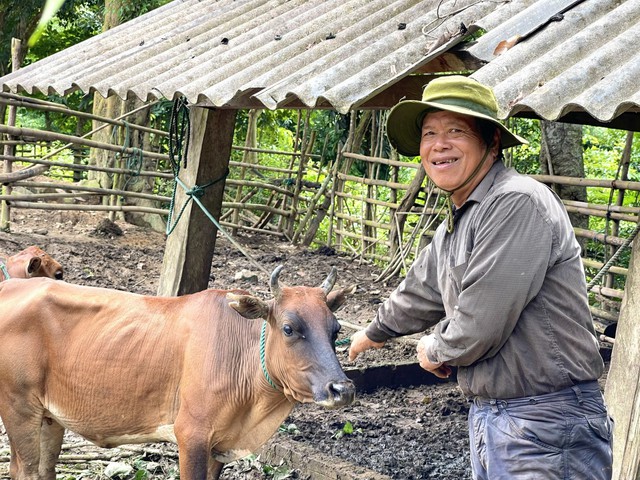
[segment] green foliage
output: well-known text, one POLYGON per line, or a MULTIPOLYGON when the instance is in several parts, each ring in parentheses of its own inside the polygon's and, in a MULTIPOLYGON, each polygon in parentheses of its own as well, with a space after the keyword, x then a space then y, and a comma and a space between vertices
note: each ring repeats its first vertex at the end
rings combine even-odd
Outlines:
POLYGON ((52 19, 42 33, 39 41, 29 48, 29 52, 25 60, 26 65, 65 49, 100 33, 102 26, 101 8, 95 5, 72 2, 70 7, 72 11, 65 11, 65 18, 56 17, 52 19))
POLYGON ((168 3, 172 0, 131 0, 127 1, 123 1, 118 12, 119 17, 122 23, 138 17, 151 11, 158 7, 168 3))
POLYGON ((538 120, 515 118, 517 119, 510 119, 507 126, 515 133, 528 140, 529 144, 512 149, 510 153, 511 157, 511 166, 515 168, 518 172, 525 174, 536 174, 540 173, 539 166, 539 157, 541 138, 540 125, 538 120))
POLYGON ((40 19, 34 31, 30 36, 27 44, 31 47, 36 44, 43 31, 46 29, 48 23, 56 14, 61 7, 65 0, 46 0, 40 19))
POLYGON ((336 439, 340 439, 346 436, 357 434, 361 434, 362 430, 359 428, 356 429, 350 421, 346 421, 343 427, 339 430, 334 433, 332 437, 336 439))

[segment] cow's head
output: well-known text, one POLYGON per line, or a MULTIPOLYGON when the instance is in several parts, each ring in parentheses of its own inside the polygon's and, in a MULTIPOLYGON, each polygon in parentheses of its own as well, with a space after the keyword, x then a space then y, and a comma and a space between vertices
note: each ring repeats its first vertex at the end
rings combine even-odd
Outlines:
POLYGON ((63 279, 63 268, 60 264, 44 251, 38 247, 34 246, 30 246, 17 254, 9 257, 7 264, 9 273, 12 277, 22 278, 41 277, 47 277, 59 280, 63 279))
POLYGON ((332 313, 344 303, 346 295, 353 292, 354 287, 332 291, 336 278, 335 266, 320 287, 288 287, 280 284, 278 279, 283 266, 278 266, 272 274, 270 284, 273 300, 266 302, 252 295, 228 294, 230 306, 246 318, 263 318, 268 324, 265 334, 264 358, 265 376, 270 377, 273 388, 280 389, 291 400, 301 402, 314 402, 330 408, 340 407, 352 403, 355 397, 355 386, 344 374, 335 352, 335 342, 341 326, 332 313))

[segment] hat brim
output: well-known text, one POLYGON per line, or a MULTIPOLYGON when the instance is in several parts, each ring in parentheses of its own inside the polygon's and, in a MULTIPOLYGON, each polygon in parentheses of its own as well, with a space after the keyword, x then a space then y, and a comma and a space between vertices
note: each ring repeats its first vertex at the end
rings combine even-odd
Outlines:
POLYGON ((421 123, 426 112, 434 109, 449 111, 471 116, 488 121, 496 125, 501 130, 501 141, 502 149, 529 143, 525 139, 512 133, 499 121, 491 117, 463 107, 435 102, 426 102, 414 100, 407 100, 399 103, 390 110, 387 121, 387 135, 391 143, 398 152, 405 156, 419 156, 421 133, 422 127, 421 123))

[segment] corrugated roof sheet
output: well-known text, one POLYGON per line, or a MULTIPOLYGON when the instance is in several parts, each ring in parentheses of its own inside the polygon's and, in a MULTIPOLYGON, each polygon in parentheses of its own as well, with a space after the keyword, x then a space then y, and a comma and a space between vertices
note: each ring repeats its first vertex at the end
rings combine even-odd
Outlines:
MULTIPOLYGON (((303 107, 334 108, 343 113, 353 108, 372 105, 371 101, 396 88, 392 101, 419 96, 420 88, 402 90, 409 80, 420 87, 429 80, 419 74, 432 71, 435 64, 442 70, 466 68, 462 63, 440 62, 443 53, 456 51, 465 34, 482 28, 486 33, 466 52, 488 63, 473 76, 495 87, 503 115, 538 115, 551 121, 584 110, 597 121, 608 121, 624 112, 638 112, 638 57, 640 0, 274 0, 178 0, 0 79, 2 90, 66 94, 73 90, 97 91, 104 96, 114 93, 123 98, 132 93, 143 99, 186 97, 193 105, 238 108, 272 108, 303 107), (520 36, 522 41, 498 57, 492 54, 500 41, 520 36)), ((373 106, 386 106, 382 100, 373 106)))
MULTIPOLYGON (((560 120, 589 124, 604 124, 640 131, 640 16, 640 0, 615 1, 611 0, 580 1, 560 15, 553 17, 532 34, 527 34, 526 21, 530 16, 527 10, 509 20, 512 28, 507 31, 507 24, 495 27, 495 33, 505 31, 501 38, 506 39, 518 35, 524 36, 521 41, 501 55, 494 56, 490 35, 484 35, 468 52, 490 62, 471 76, 493 87, 500 104, 502 118, 514 115, 538 117, 549 120, 560 120)), ((487 25, 489 31, 493 26, 487 25)))

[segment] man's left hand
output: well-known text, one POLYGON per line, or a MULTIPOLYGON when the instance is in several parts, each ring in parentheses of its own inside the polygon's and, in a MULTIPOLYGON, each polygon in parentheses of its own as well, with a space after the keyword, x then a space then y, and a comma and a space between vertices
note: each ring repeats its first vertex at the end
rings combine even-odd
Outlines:
POLYGON ((450 367, 443 363, 435 363, 430 361, 426 355, 427 345, 434 341, 433 334, 424 336, 420 340, 417 346, 417 356, 420 366, 431 373, 440 378, 447 378, 451 375, 452 371, 450 367))

